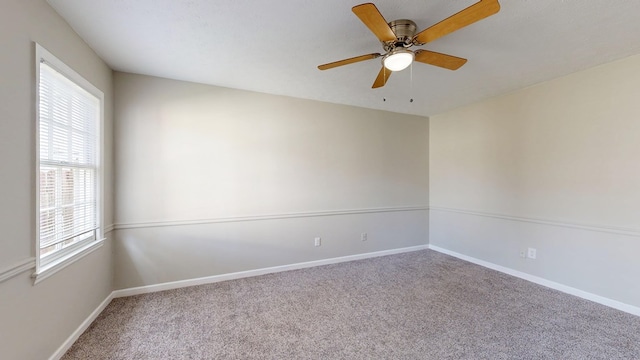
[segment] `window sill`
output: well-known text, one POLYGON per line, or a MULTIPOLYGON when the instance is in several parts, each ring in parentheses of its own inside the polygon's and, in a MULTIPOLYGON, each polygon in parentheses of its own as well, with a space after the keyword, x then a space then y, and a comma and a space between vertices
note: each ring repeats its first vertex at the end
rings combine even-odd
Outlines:
POLYGON ((32 278, 34 279, 34 285, 40 282, 78 260, 98 249, 104 244, 105 239, 104 238, 92 242, 72 252, 67 255, 48 264, 42 267, 32 274, 32 278))

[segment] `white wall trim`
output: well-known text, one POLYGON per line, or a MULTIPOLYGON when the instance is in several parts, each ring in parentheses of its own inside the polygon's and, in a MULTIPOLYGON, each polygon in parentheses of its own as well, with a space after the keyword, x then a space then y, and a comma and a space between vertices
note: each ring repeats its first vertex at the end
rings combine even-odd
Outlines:
POLYGON ((104 227, 103 234, 105 234, 105 235, 110 232, 114 230, 115 229, 115 225, 114 224, 110 224, 110 225, 104 227))
POLYGON ((420 206, 390 207, 340 210, 309 212, 286 213, 278 214, 256 215, 229 217, 225 217, 205 219, 185 220, 174 220, 143 222, 115 223, 115 230, 127 229, 174 226, 193 225, 219 223, 252 221, 285 219, 309 217, 348 215, 360 214, 398 212, 409 211, 425 211, 429 209, 425 204, 420 206))
POLYGON ((64 354, 68 351, 75 342, 100 314, 108 305, 114 297, 112 291, 100 304, 81 324, 63 343, 54 353, 48 360, 58 360, 62 358, 64 354))
POLYGON ((559 283, 526 273, 465 255, 430 244, 428 248, 435 251, 448 255, 494 270, 513 276, 544 286, 556 290, 585 299, 619 310, 638 316, 640 316, 640 307, 634 306, 601 296, 578 289, 559 283))
POLYGON ((35 258, 31 257, 23 260, 13 265, 0 270, 0 283, 9 279, 21 273, 35 268, 36 263, 35 262, 35 258))
POLYGON ((287 265, 273 267, 205 277, 147 286, 112 291, 99 305, 62 344, 48 360, 60 360, 82 334, 97 318, 113 299, 117 298, 161 291, 199 285, 214 283, 222 281, 237 279, 273 273, 318 266, 365 259, 408 252, 423 250, 427 249, 428 245, 416 246, 340 257, 287 265))
MULTIPOLYGON (((35 269, 36 265, 36 261, 35 257, 30 257, 19 262, 13 265, 0 270, 0 283, 1 283, 23 272, 35 269)), ((105 234, 113 230, 115 226, 111 225, 106 227, 104 232, 105 234)), ((89 253, 85 251, 79 258, 89 253)), ((91 251, 97 249, 97 247, 92 247, 91 251)), ((104 239, 100 241, 100 245, 101 245, 104 239)), ((54 272, 48 275, 52 275, 55 271, 54 272)))
POLYGON ((79 260, 103 246, 105 239, 99 239, 83 246, 59 259, 39 269, 36 269, 36 272, 31 275, 34 280, 34 285, 39 283, 54 274, 79 260))
MULTIPOLYGON (((469 262, 541 285, 592 301, 635 315, 640 316, 640 308, 551 281, 545 279, 478 259, 429 244, 417 246, 381 251, 313 261, 273 267, 212 276, 140 287, 117 290, 110 293, 105 299, 62 344, 48 360, 59 360, 66 353, 82 334, 109 304, 115 298, 130 296, 167 290, 206 284, 292 270, 338 263, 422 250, 429 249, 464 260, 469 262)), ((33 262, 35 267, 35 259, 27 259, 33 262)))
POLYGON ((389 255, 422 250, 427 249, 429 245, 420 245, 409 247, 373 252, 319 260, 265 268, 211 276, 145 286, 116 290, 112 293, 114 298, 130 296, 161 291, 199 285, 208 284, 224 281, 250 277, 292 270, 346 262, 389 255))
POLYGON ((545 219, 522 217, 478 211, 434 206, 430 206, 428 210, 437 211, 448 212, 465 214, 485 217, 496 218, 506 220, 532 223, 569 228, 608 233, 640 237, 640 229, 617 227, 598 225, 593 225, 573 223, 549 219, 545 219))

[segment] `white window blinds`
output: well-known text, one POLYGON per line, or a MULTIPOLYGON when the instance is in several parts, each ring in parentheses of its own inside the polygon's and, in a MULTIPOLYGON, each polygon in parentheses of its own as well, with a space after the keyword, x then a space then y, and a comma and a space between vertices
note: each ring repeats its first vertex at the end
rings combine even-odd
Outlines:
POLYGON ((39 119, 38 124, 39 142, 39 255, 45 263, 47 257, 78 242, 96 238, 97 220, 97 153, 98 149, 97 130, 100 118, 100 100, 96 97, 63 75, 42 60, 39 66, 39 119))

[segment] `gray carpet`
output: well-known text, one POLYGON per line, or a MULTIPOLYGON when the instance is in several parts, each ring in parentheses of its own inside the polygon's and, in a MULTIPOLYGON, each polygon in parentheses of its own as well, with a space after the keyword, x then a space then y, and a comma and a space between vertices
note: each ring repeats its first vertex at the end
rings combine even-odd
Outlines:
POLYGON ((416 252, 293 271, 130 297, 114 299, 62 359, 437 359, 640 359, 640 318, 428 250, 416 252))

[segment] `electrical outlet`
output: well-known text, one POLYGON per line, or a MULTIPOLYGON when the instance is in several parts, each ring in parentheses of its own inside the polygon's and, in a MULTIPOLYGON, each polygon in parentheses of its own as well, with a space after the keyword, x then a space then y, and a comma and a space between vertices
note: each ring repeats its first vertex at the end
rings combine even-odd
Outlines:
POLYGON ((531 259, 536 259, 537 251, 535 248, 528 248, 527 253, 527 257, 531 259))
POLYGON ((361 241, 367 241, 368 239, 368 235, 365 231, 365 233, 361 233, 361 241))
POLYGON ((321 246, 321 237, 315 237, 314 242, 314 246, 317 247, 321 246))
POLYGON ((519 256, 522 258, 526 258, 526 254, 525 250, 521 250, 519 253, 519 256))

